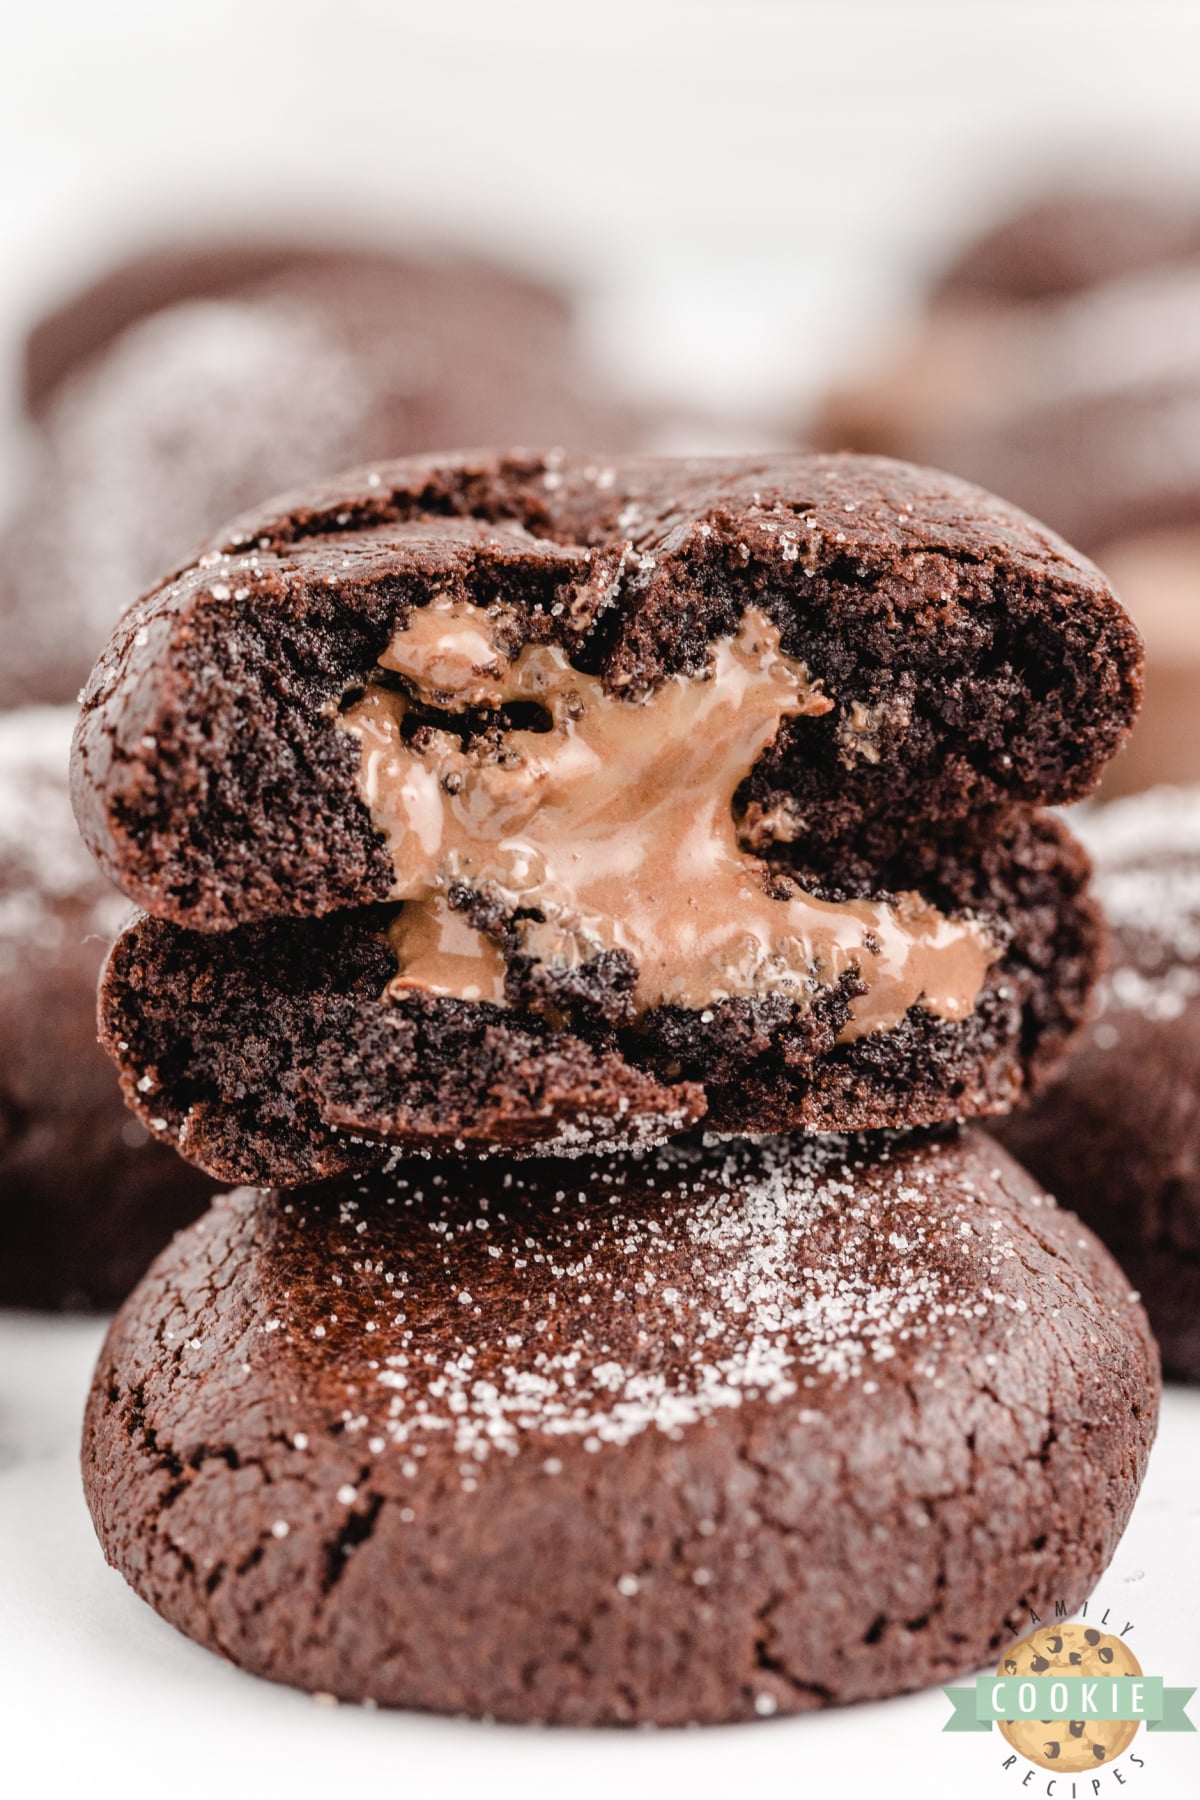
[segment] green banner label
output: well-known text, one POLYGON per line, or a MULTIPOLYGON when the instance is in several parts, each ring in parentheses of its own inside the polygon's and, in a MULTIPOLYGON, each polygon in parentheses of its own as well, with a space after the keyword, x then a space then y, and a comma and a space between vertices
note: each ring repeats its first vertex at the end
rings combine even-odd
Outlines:
POLYGON ((973 1686, 943 1690, 955 1708, 943 1731, 988 1731, 994 1722, 1077 1720, 1144 1722, 1148 1730, 1195 1731, 1185 1709, 1196 1689, 1166 1687, 1161 1677, 1140 1676, 1028 1676, 978 1676, 973 1686))

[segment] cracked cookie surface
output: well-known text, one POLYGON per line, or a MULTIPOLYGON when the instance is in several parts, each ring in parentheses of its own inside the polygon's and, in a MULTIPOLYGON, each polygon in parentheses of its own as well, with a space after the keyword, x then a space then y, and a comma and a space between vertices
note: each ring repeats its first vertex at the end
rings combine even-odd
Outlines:
POLYGON ((808 1142, 683 1139, 664 1150, 596 1162, 444 1165, 409 1160, 366 1182, 225 1198, 161 1257, 116 1320, 101 1356, 84 1426, 87 1498, 108 1559, 174 1625, 253 1672, 348 1699, 516 1720, 675 1724, 759 1717, 912 1689, 991 1659, 1029 1606, 1082 1600, 1110 1558, 1137 1492, 1155 1425, 1159 1371, 1144 1317, 1108 1254, 981 1134, 808 1142))
POLYGON ((954 477, 881 458, 806 455, 720 460, 490 453, 391 462, 240 518, 190 565, 129 608, 88 682, 73 760, 73 794, 83 836, 112 879, 151 914, 203 930, 382 901, 393 891, 395 868, 358 787, 359 748, 338 725, 338 707, 374 675, 389 646, 434 599, 470 605, 495 619, 511 659, 527 646, 558 646, 570 665, 633 705, 678 676, 706 679, 717 647, 753 607, 777 630, 779 651, 823 694, 822 717, 786 717, 766 752, 752 755, 736 804, 770 859, 805 884, 862 883, 912 838, 1002 806, 1057 804, 1085 796, 1129 730, 1140 693, 1141 644, 1101 572, 1028 516, 954 477))

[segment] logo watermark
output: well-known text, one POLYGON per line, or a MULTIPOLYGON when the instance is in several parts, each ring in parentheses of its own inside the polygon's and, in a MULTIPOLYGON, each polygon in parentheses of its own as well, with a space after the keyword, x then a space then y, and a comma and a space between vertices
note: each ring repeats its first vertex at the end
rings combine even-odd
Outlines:
MULTIPOLYGON (((1160 1675, 1146 1674, 1123 1636, 1106 1630, 1107 1611, 1096 1625, 1088 1622, 1086 1604, 1078 1621, 1067 1621, 1065 1605, 1058 1603, 1055 1624, 1044 1626, 1036 1613, 1030 1615, 1035 1628, 1003 1654, 994 1675, 978 1676, 971 1685, 944 1689, 953 1709, 943 1731, 988 1733, 996 1728, 1015 1753, 1002 1764, 1006 1771, 1024 1762, 1061 1776, 1091 1775, 1093 1779, 1078 1791, 1089 1796, 1102 1790, 1096 1776, 1129 1752, 1141 1727, 1148 1732, 1195 1732, 1186 1708, 1196 1688, 1167 1685, 1160 1675)), ((1060 1791, 1066 1800, 1076 1791, 1074 1782, 1057 1790, 1053 1781, 1047 1791, 1060 1791)), ((1131 1754, 1130 1765, 1144 1767, 1144 1759, 1131 1754)), ((1123 1633, 1133 1631, 1132 1622, 1125 1622, 1123 1633)))

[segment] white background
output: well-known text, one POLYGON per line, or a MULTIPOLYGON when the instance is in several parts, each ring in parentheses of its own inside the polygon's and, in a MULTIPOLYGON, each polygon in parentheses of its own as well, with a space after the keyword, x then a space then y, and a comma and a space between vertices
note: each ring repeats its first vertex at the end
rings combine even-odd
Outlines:
MULTIPOLYGON (((0 0, 0 413, 12 393, 18 332, 41 305, 106 259, 155 235, 318 221, 330 232, 463 237, 580 285, 594 342, 618 379, 688 411, 724 413, 729 440, 762 441, 854 346, 861 331, 902 305, 924 268, 1011 191, 1074 168, 1200 187, 1200 0, 856 0, 442 1, 336 0, 0 0)), ((99 1326, 0 1319, 0 1789, 14 1795, 140 1795, 541 1794, 997 1795, 1046 1790, 1000 1774, 995 1740, 939 1735, 948 1708, 940 1694, 726 1732, 603 1735, 513 1731, 323 1707, 244 1677, 171 1633, 101 1563, 78 1491, 77 1425, 99 1326)), ((1170 1394, 1146 1492, 1100 1596, 1137 1623, 1133 1643, 1146 1664, 1175 1684, 1200 1679, 1200 1395, 1170 1394)), ((1148 1766, 1102 1791, 1174 1800, 1200 1791, 1197 1739, 1142 1737, 1148 1766)))

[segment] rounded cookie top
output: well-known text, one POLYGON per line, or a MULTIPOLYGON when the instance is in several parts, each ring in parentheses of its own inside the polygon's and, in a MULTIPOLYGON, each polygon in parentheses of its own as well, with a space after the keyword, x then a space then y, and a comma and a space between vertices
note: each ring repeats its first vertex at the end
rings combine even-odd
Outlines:
POLYGON ((1156 1369, 1143 1318, 1112 1263, 983 1138, 687 1142, 657 1153, 576 1164, 398 1165, 373 1180, 281 1195, 237 1193, 173 1245, 116 1321, 100 1361, 85 1428, 85 1480, 106 1554, 173 1623, 259 1673, 350 1698, 525 1719, 678 1723, 752 1716, 900 1690, 985 1658, 1030 1595, 1085 1594, 1131 1505, 1154 1422, 1156 1369))
POLYGON ((843 448, 879 450, 952 469, 1032 510, 1107 570, 1109 554, 1141 536, 1195 523, 1200 502, 1200 469, 1195 449, 1200 401, 1200 334, 1196 326, 1200 276, 1200 251, 1186 262, 1133 270, 1031 306, 933 307, 903 342, 829 393, 816 429, 819 440, 843 448))
POLYGON ((161 245, 135 254, 68 296, 36 322, 27 336, 24 358, 24 396, 28 410, 37 415, 51 402, 61 383, 110 346, 125 330, 151 315, 189 301, 215 299, 284 282, 290 287, 334 285, 344 290, 348 282, 376 273, 393 281, 402 271, 411 289, 443 279, 451 271, 484 295, 494 309, 521 307, 537 329, 553 331, 565 323, 568 311, 565 300, 550 288, 511 271, 462 257, 407 255, 315 243, 234 239, 161 245))

